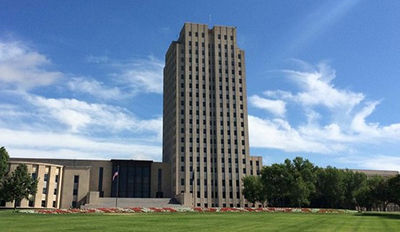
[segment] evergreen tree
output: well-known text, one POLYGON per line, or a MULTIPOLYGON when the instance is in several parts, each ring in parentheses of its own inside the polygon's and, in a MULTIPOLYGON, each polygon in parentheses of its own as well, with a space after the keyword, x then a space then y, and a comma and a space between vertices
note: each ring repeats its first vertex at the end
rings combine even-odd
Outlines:
POLYGON ((17 203, 24 199, 29 200, 29 195, 35 195, 37 191, 37 183, 38 183, 37 179, 34 179, 29 175, 27 165, 25 164, 20 164, 11 174, 6 177, 4 181, 3 192, 3 200, 10 202, 14 201, 14 210, 15 210, 17 203))
POLYGON ((4 147, 1 147, 0 150, 0 200, 4 198, 2 196, 3 190, 3 184, 8 167, 9 154, 8 153, 4 147))
POLYGON ((1 147, 0 150, 0 179, 1 181, 4 177, 7 171, 9 156, 9 155, 5 148, 3 147, 1 147))

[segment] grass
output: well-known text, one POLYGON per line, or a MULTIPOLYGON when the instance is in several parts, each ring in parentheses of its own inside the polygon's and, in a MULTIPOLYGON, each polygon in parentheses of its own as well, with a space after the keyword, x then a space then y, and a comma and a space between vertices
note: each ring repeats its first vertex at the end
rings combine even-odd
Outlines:
POLYGON ((57 215, 45 215, 14 213, 11 211, 0 211, 0 231, 28 231, 32 232, 37 231, 139 231, 240 231, 355 231, 400 231, 400 214, 390 213, 337 214, 284 213, 152 213, 130 214, 79 214, 57 215))

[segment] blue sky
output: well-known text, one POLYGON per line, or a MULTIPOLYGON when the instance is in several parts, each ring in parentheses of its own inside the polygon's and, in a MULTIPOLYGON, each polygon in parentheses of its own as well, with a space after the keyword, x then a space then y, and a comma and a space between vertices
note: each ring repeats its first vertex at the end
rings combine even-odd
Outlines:
POLYGON ((329 165, 344 168, 400 170, 400 108, 398 93, 400 85, 400 13, 400 2, 395 0, 380 1, 354 0, 312 1, 80 1, 0 1, 0 145, 6 147, 12 157, 40 157, 106 159, 116 158, 161 160, 162 102, 162 71, 164 64, 164 55, 171 41, 176 40, 184 22, 194 22, 237 27, 239 47, 246 51, 246 60, 251 154, 263 156, 265 165, 302 155, 321 167, 329 165))

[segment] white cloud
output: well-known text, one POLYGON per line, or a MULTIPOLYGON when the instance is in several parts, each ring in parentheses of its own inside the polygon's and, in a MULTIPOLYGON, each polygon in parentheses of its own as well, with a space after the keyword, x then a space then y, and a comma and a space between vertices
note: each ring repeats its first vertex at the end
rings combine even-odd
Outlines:
POLYGON ((350 164, 355 164, 361 169, 385 170, 399 171, 400 173, 400 157, 398 156, 384 155, 378 154, 380 155, 365 156, 343 157, 342 157, 337 160, 341 163, 350 164))
POLYGON ((105 56, 95 56, 91 55, 86 58, 86 62, 91 63, 106 63, 110 60, 109 57, 105 56))
POLYGON ((381 170, 391 170, 400 171, 400 157, 388 156, 384 155, 380 155, 375 157, 363 159, 360 163, 361 164, 360 166, 370 169, 381 170))
POLYGON ((35 131, 17 130, 12 130, 5 128, 1 128, 0 139, 9 152, 12 157, 32 157, 65 158, 74 159, 72 158, 103 159, 122 158, 129 159, 161 160, 161 145, 144 144, 138 143, 128 139, 124 140, 124 142, 118 141, 100 139, 90 138, 82 136, 63 133, 56 133, 35 131))
POLYGON ((280 100, 272 100, 263 98, 256 95, 249 97, 249 99, 250 103, 254 106, 268 111, 278 116, 284 116, 286 111, 286 107, 285 109, 286 104, 284 101, 280 100))
POLYGON ((317 69, 312 72, 303 72, 288 70, 285 71, 293 82, 300 87, 301 91, 294 95, 285 95, 287 96, 291 96, 293 100, 310 107, 314 106, 321 105, 333 110, 339 109, 344 109, 348 112, 361 102, 364 98, 363 93, 356 93, 346 90, 341 90, 335 87, 332 83, 332 81, 336 76, 335 70, 332 70, 326 63, 317 64, 317 69))
POLYGON ((163 94, 163 74, 164 62, 161 61, 151 56, 150 55, 149 59, 143 60, 134 60, 133 62, 126 64, 119 63, 113 65, 121 71, 112 75, 120 78, 120 82, 126 84, 129 89, 134 93, 141 92, 163 94))
POLYGON ((45 68, 52 64, 46 56, 35 51, 21 42, 6 42, 0 41, 0 82, 15 85, 20 88, 26 89, 38 86, 44 86, 52 84, 57 80, 64 76, 62 73, 55 71, 50 71, 45 68))
MULTIPOLYGON (((107 159, 116 158, 151 160, 160 160, 161 154, 162 117, 157 115, 144 118, 139 118, 129 109, 113 105, 95 102, 90 102, 85 99, 74 99, 69 96, 57 97, 50 92, 44 92, 46 96, 35 95, 29 92, 31 88, 39 86, 49 86, 53 87, 57 80, 67 75, 57 72, 49 71, 52 64, 47 57, 21 42, 4 42, 0 41, 0 85, 2 89, 0 96, 0 141, 2 146, 6 146, 13 157, 88 158, 94 159, 103 158, 107 159)), ((101 99, 118 99, 144 92, 162 93, 162 72, 163 64, 154 58, 126 63, 112 63, 108 57, 99 57, 89 56, 86 61, 96 63, 104 63, 113 69, 115 79, 110 79, 108 83, 89 77, 78 77, 72 78, 64 85, 57 85, 58 94, 65 93, 64 89, 68 88, 74 93, 87 93, 101 99)))
POLYGON ((96 80, 92 78, 86 77, 80 77, 76 78, 72 78, 67 84, 68 88, 72 91, 76 91, 89 94, 97 97, 103 99, 120 99, 126 96, 126 95, 122 93, 120 89, 117 87, 108 87, 103 83, 96 80))
POLYGON ((288 99, 292 99, 293 97, 292 93, 287 91, 277 90, 273 91, 265 91, 262 93, 268 97, 275 98, 288 99))
POLYGON ((6 146, 13 157, 34 157, 67 158, 109 159, 113 158, 159 160, 161 156, 161 146, 162 118, 138 119, 129 110, 119 107, 102 104, 89 103, 75 99, 63 99, 46 98, 30 94, 13 91, 8 95, 18 100, 19 105, 4 103, 0 104, 2 111, 0 115, 0 139, 2 146, 6 146))
POLYGON ((111 76, 111 83, 107 83, 113 87, 107 87, 105 83, 99 81, 89 77, 74 78, 67 84, 72 91, 78 91, 92 95, 104 99, 120 99, 134 96, 140 93, 150 93, 163 94, 163 74, 164 62, 163 62, 152 56, 150 56, 146 59, 135 59, 127 61, 113 60, 108 57, 98 56, 88 56, 87 62, 102 64, 106 68, 112 68, 107 75, 111 76))
POLYGON ((354 116, 351 126, 354 131, 372 139, 387 139, 400 141, 400 123, 391 124, 391 125, 382 127, 379 123, 367 123, 366 118, 374 112, 376 107, 380 102, 368 102, 364 108, 354 116))
POLYGON ((275 115, 280 116, 283 111, 282 103, 289 102, 296 107, 301 107, 303 111, 293 111, 285 107, 288 120, 272 118, 262 118, 254 116, 249 116, 250 138, 251 145, 254 147, 273 148, 291 152, 334 153, 353 150, 356 146, 364 144, 382 144, 400 141, 400 123, 396 123, 386 126, 382 126, 377 122, 367 122, 367 117, 374 112, 379 102, 375 101, 365 102, 364 94, 341 89, 334 86, 332 82, 336 76, 335 71, 323 63, 318 65, 315 69, 310 71, 311 66, 307 66, 308 71, 300 71, 284 70, 288 77, 295 85, 299 87, 299 91, 293 92, 279 90, 275 91, 265 91, 264 95, 276 100, 270 100, 261 98, 256 95, 250 98, 251 104, 259 108, 275 111, 275 115), (295 121, 291 116, 295 113, 295 121), (304 117, 307 121, 301 122, 304 117))
POLYGON ((299 152, 328 153, 333 151, 335 147, 310 139, 306 138, 299 133, 296 129, 291 127, 287 121, 280 119, 269 120, 267 119, 262 119, 251 115, 250 114, 248 118, 249 122, 250 144, 252 147, 267 148, 271 148, 278 149, 289 152, 299 152))
POLYGON ((141 132, 145 131, 159 134, 162 126, 162 119, 160 118, 147 120, 139 120, 127 110, 119 107, 104 104, 88 103, 84 101, 80 101, 75 99, 62 99, 46 98, 33 95, 27 98, 33 105, 37 106, 43 117, 47 116, 60 122, 68 126, 69 130, 74 133, 87 131, 88 128, 94 131, 99 130, 111 130, 112 132, 127 131, 141 132))

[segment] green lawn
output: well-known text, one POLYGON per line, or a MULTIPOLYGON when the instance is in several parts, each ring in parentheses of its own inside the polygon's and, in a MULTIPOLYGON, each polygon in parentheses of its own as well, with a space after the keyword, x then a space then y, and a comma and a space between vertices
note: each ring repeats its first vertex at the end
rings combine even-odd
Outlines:
POLYGON ((378 213, 374 214, 370 213, 366 214, 320 214, 298 213, 152 213, 130 214, 79 214, 57 215, 43 215, 16 213, 9 211, 0 211, 0 231, 57 231, 61 230, 74 231, 161 231, 169 232, 170 231, 400 231, 400 214, 378 213))

